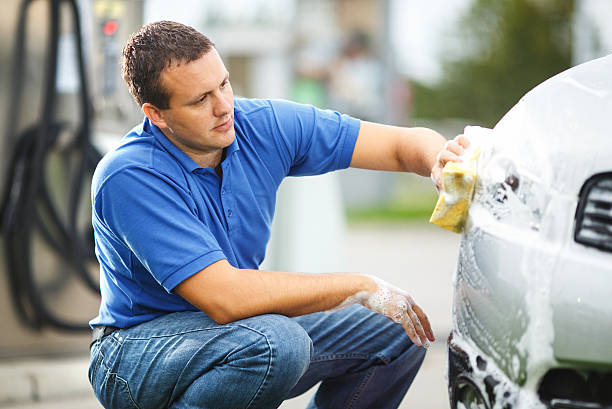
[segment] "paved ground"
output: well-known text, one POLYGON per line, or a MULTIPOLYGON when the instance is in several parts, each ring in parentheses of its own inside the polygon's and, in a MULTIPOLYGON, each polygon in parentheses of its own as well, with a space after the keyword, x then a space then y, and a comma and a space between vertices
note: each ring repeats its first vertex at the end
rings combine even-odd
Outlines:
MULTIPOLYGON (((445 340, 450 330, 451 280, 454 269, 458 246, 458 236, 429 225, 420 224, 413 226, 400 225, 391 227, 363 226, 350 228, 346 240, 346 264, 344 270, 375 274, 409 291, 428 314, 438 340, 430 349, 420 372, 400 408, 439 409, 448 409, 446 382, 444 378, 445 354, 445 340)), ((99 405, 91 393, 86 379, 87 357, 81 356, 60 359, 25 359, 0 361, 0 407, 20 409, 100 409, 99 405)), ((314 391, 310 390, 307 394, 283 403, 282 409, 303 409, 314 391)))

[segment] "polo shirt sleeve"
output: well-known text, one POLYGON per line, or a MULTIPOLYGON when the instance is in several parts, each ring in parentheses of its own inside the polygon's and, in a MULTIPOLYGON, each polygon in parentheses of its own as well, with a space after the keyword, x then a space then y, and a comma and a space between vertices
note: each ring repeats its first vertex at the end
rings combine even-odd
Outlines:
POLYGON ((126 246, 137 259, 164 288, 169 292, 182 281, 215 262, 226 258, 207 225, 198 219, 196 207, 189 193, 169 178, 152 170, 135 167, 121 170, 105 180, 94 199, 94 217, 117 239, 126 246))
POLYGON ((329 110, 323 110, 307 105, 278 100, 270 102, 284 153, 289 159, 288 176, 314 175, 321 174, 335 170, 347 168, 350 164, 360 127, 360 121, 355 118, 329 110))

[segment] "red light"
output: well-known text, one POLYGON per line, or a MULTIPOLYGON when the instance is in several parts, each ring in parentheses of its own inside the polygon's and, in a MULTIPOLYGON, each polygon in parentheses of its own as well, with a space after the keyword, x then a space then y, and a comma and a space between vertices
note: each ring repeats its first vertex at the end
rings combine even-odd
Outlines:
POLYGON ((104 24, 103 31, 105 35, 112 35, 117 31, 118 25, 116 21, 109 21, 104 24))

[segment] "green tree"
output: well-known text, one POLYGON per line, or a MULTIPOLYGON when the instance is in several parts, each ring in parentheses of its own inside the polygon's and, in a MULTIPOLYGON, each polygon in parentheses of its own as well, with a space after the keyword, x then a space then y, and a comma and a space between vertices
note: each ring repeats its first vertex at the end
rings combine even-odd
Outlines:
POLYGON ((443 80, 433 87, 418 83, 414 83, 415 116, 419 118, 466 118, 486 126, 492 126, 529 90, 546 79, 570 67, 571 63, 571 19, 574 7, 574 0, 475 0, 468 12, 462 19, 455 41, 456 49, 448 51, 455 57, 449 57, 443 64, 443 80), (459 48, 471 50, 457 58, 459 48))

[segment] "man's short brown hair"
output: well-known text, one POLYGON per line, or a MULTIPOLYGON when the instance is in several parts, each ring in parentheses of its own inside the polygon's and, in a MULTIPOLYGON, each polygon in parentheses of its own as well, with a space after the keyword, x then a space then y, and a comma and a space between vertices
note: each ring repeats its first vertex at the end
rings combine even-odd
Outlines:
POLYGON ((197 60, 215 46, 210 39, 190 26, 171 21, 158 21, 144 26, 131 36, 123 50, 122 74, 131 94, 140 106, 147 102, 152 104, 161 109, 168 109, 170 96, 161 81, 161 74, 164 69, 174 64, 182 64, 197 60))

